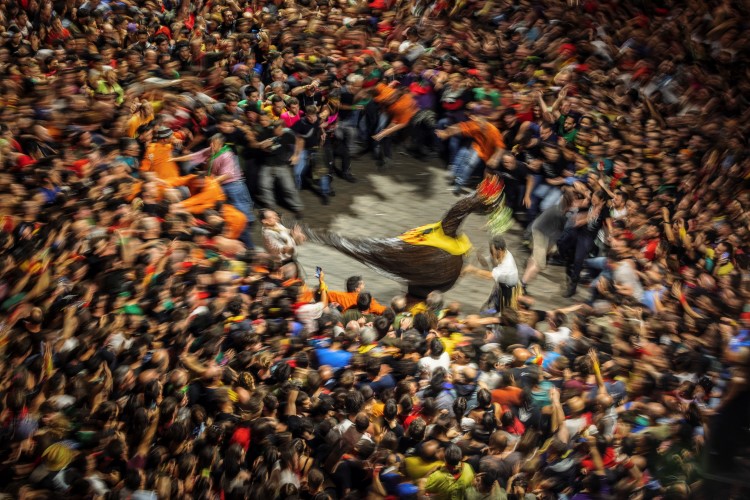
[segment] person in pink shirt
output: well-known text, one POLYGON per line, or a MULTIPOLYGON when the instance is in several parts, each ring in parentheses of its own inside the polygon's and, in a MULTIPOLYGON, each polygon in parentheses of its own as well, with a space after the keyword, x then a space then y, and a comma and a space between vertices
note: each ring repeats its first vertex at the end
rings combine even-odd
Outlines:
POLYGON ((299 100, 293 97, 288 99, 287 104, 287 110, 280 114, 280 118, 284 123, 286 128, 290 128, 296 123, 297 123, 304 114, 300 109, 299 100))

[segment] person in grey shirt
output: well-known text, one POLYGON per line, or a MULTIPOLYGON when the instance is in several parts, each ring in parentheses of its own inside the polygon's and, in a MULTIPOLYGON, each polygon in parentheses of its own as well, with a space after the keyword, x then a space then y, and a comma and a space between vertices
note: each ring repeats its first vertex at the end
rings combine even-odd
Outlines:
POLYGON ((532 255, 528 262, 520 282, 526 295, 526 286, 542 271, 546 268, 548 252, 563 233, 567 222, 569 213, 574 209, 575 199, 575 193, 571 190, 565 190, 561 199, 558 203, 543 211, 531 226, 532 240, 532 255))

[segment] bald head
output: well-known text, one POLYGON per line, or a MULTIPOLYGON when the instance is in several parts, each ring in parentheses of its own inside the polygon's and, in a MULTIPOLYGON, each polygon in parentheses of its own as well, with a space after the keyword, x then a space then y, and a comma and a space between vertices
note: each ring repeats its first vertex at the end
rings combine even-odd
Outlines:
POLYGON ((527 349, 523 348, 517 348, 512 351, 514 361, 514 365, 518 366, 523 364, 530 358, 530 353, 527 349))

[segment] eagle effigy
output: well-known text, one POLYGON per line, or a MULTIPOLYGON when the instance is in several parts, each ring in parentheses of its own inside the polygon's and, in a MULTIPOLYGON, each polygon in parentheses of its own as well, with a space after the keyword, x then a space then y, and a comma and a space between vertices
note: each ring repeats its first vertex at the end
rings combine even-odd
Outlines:
POLYGON ((446 212, 441 221, 412 229, 394 237, 376 238, 349 238, 330 232, 318 232, 308 227, 303 228, 310 241, 330 246, 370 267, 377 272, 396 281, 407 283, 408 294, 415 298, 424 298, 431 290, 447 291, 455 284, 461 274, 465 257, 472 247, 468 237, 459 231, 466 217, 473 212, 481 210, 489 214, 487 226, 490 233, 494 235, 504 233, 513 223, 512 210, 505 206, 502 180, 495 176, 489 176, 482 181, 474 192, 460 199, 446 212))

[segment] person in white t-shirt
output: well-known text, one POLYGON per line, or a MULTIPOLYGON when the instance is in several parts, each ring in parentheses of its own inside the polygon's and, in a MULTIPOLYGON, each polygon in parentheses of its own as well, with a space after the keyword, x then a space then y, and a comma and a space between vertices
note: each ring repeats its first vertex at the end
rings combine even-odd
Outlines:
POLYGON ((546 345, 546 350, 551 351, 569 340, 571 334, 571 330, 564 326, 562 326, 565 320, 565 315, 559 312, 556 312, 548 316, 548 323, 550 327, 550 330, 544 333, 546 345))
POLYGON ((497 311, 501 311, 506 307, 514 307, 514 294, 518 288, 519 280, 519 275, 517 266, 514 258, 508 249, 504 238, 496 235, 490 243, 490 252, 494 262, 496 262, 495 267, 490 271, 483 270, 472 266, 466 266, 463 272, 470 272, 483 277, 491 279, 495 282, 495 288, 488 301, 489 307, 494 307, 497 311))
POLYGON ((433 338, 430 343, 430 347, 429 354, 422 358, 418 363, 419 371, 431 377, 435 369, 442 368, 449 372, 451 371, 451 359, 448 353, 445 352, 443 343, 437 338, 433 338))

